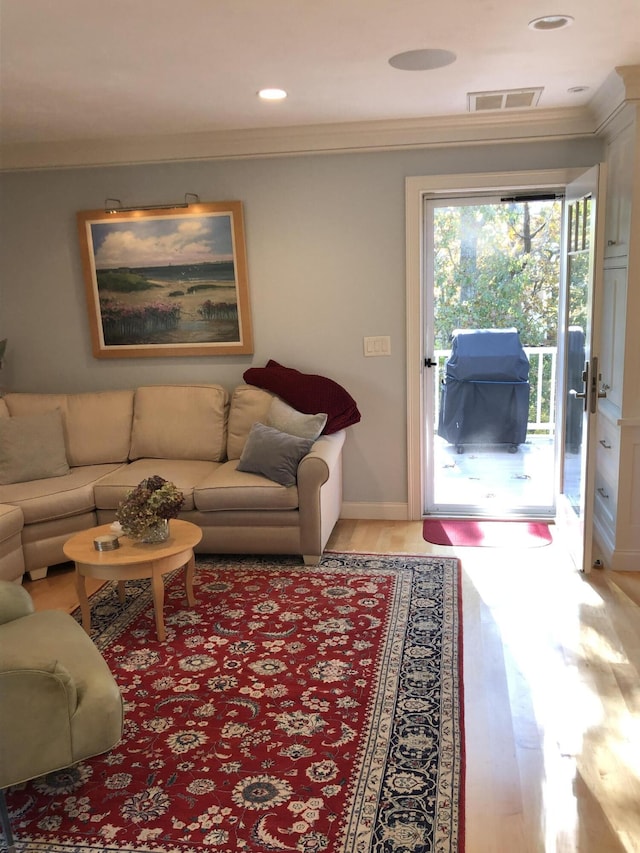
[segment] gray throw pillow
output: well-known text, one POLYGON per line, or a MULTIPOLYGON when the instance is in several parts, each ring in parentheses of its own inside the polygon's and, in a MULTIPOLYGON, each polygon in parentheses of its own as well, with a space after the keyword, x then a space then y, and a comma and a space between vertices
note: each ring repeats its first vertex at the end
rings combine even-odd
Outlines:
POLYGON ((0 418, 0 485, 4 485, 54 477, 63 476, 69 473, 63 431, 62 416, 59 410, 37 415, 0 418))
POLYGON ((267 417, 267 425, 295 436, 314 440, 318 438, 325 426, 328 417, 327 413, 305 414, 298 411, 279 398, 273 398, 267 417))
POLYGON ((297 480, 297 468, 300 461, 311 449, 314 443, 312 439, 300 438, 257 422, 251 428, 237 467, 237 471, 259 474, 284 486, 294 486, 297 480))

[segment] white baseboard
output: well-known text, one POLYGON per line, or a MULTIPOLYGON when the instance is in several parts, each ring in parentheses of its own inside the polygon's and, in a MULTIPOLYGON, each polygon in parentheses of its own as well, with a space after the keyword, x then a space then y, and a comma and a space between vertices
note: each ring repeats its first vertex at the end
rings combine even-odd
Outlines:
POLYGON ((408 520, 408 505, 404 503, 353 502, 343 502, 340 517, 346 519, 398 520, 403 521, 408 520))

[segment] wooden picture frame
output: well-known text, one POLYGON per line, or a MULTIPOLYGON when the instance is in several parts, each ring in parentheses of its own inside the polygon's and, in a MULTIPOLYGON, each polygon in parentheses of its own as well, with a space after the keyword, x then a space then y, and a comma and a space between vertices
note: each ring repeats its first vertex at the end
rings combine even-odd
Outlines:
POLYGON ((152 357, 251 354, 253 347, 242 202, 193 203, 186 207, 108 212, 101 210, 80 211, 77 215, 80 246, 85 281, 93 354, 97 358, 152 357))

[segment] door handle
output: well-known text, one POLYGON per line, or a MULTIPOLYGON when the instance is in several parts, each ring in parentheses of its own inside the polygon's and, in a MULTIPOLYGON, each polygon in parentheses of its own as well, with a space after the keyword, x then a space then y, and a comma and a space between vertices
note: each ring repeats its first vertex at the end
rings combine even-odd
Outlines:
POLYGON ((428 368, 435 367, 439 364, 438 363, 437 359, 432 359, 431 357, 427 357, 424 361, 424 365, 428 368))
POLYGON ((590 408, 590 413, 595 414, 597 410, 597 402, 598 398, 606 397, 606 390, 598 389, 598 380, 599 376, 598 369, 598 357, 593 355, 591 362, 591 381, 590 408))
POLYGON ((590 366, 589 362, 585 362, 585 366, 581 377, 584 384, 582 391, 570 390, 569 394, 573 397, 584 400, 584 411, 596 412, 597 402, 597 398, 606 397, 606 391, 604 388, 598 389, 597 385, 598 373, 598 358, 593 355, 590 366))
POLYGON ((584 400, 584 411, 587 411, 587 395, 588 387, 587 383, 589 374, 589 363, 585 361, 585 366, 581 378, 584 384, 582 392, 574 389, 570 389, 569 394, 572 397, 584 400))

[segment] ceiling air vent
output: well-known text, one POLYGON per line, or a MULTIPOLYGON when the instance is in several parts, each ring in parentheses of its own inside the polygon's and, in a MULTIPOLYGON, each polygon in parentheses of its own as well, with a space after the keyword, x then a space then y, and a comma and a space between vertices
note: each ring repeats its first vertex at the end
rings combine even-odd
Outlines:
POLYGON ((544 87, 532 87, 534 88, 490 91, 468 93, 468 112, 479 112, 493 110, 523 109, 537 106, 544 87))

